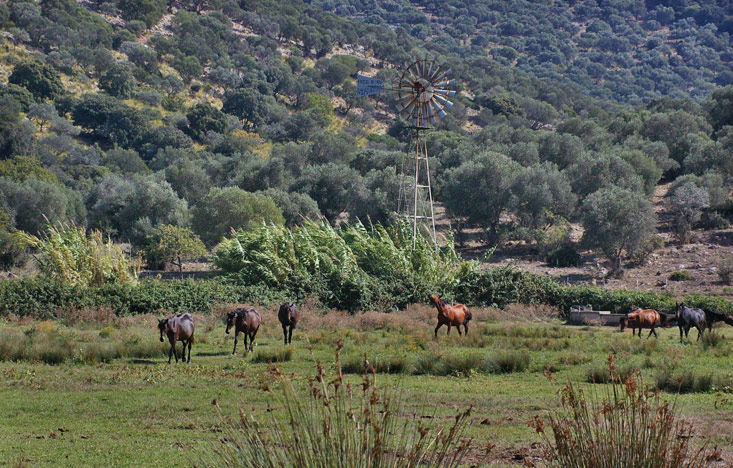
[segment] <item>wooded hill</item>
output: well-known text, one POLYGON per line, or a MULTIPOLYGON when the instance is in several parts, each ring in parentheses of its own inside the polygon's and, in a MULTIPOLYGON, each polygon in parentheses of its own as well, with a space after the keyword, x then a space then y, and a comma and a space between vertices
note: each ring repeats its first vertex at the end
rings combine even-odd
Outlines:
MULTIPOLYGON (((733 20, 731 2, 586 1, 568 2, 491 1, 389 2, 349 1, 122 0, 99 2, 9 0, 0 5, 0 235, 3 268, 24 260, 12 231, 41 232, 50 223, 67 222, 98 229, 149 253, 177 225, 180 237, 198 237, 211 248, 234 228, 248 228, 264 221, 291 226, 322 215, 334 223, 347 217, 391 223, 399 185, 395 173, 406 139, 389 94, 360 99, 355 96, 355 75, 362 72, 390 81, 409 58, 436 55, 450 64, 459 86, 456 106, 428 137, 437 196, 459 229, 479 226, 490 244, 509 238, 524 239, 562 264, 577 258, 568 223, 581 221, 586 229, 584 240, 619 263, 624 256, 648 254, 655 247, 655 217, 649 198, 660 179, 675 180, 668 199, 675 213, 675 230, 683 242, 694 225, 721 226, 728 224, 730 179, 733 174, 733 77, 731 66, 733 20)), ((166 260, 151 254, 151 263, 166 260)))

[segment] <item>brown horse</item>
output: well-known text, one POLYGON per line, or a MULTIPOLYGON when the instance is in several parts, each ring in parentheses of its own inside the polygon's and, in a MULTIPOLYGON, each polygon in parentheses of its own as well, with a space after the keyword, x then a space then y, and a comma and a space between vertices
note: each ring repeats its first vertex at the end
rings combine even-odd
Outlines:
POLYGON ((182 361, 190 363, 191 355, 191 348, 194 341, 194 333, 195 327, 193 317, 188 313, 183 313, 170 318, 163 319, 159 321, 158 326, 160 333, 160 341, 164 342, 163 334, 166 335, 171 345, 169 356, 168 364, 170 364, 172 356, 175 356, 176 363, 179 361, 175 350, 175 343, 180 340, 183 344, 182 351, 182 361), (188 344, 188 361, 186 361, 186 347, 188 344))
POLYGON ((468 322, 472 319, 472 315, 469 309, 464 304, 458 304, 452 305, 448 304, 435 294, 430 294, 429 297, 430 302, 434 304, 438 311, 438 323, 434 332, 436 339, 439 328, 443 325, 448 325, 447 335, 450 335, 451 326, 456 326, 458 330, 459 335, 461 335, 460 325, 463 325, 466 335, 468 334, 468 322))
POLYGON ((284 340, 284 344, 287 345, 291 343, 293 330, 296 326, 300 318, 300 314, 295 304, 288 302, 281 304, 278 313, 278 318, 283 328, 284 340))
POLYGON ((247 349, 247 339, 249 336, 249 352, 253 352, 253 343, 257 332, 262 320, 261 314, 255 308, 239 308, 232 311, 227 314, 227 324, 225 333, 229 334, 230 329, 235 326, 234 341, 234 346, 232 355, 236 355, 236 349, 238 341, 238 336, 240 332, 244 332, 244 344, 247 349))
POLYGON ((639 328, 638 336, 641 337, 641 332, 643 328, 649 328, 650 332, 647 338, 648 338, 653 334, 658 338, 655 328, 662 326, 668 327, 670 323, 670 319, 667 314, 663 314, 654 309, 648 309, 634 308, 632 307, 632 311, 629 313, 619 321, 621 332, 627 327, 632 328, 632 335, 636 335, 636 329, 639 328))

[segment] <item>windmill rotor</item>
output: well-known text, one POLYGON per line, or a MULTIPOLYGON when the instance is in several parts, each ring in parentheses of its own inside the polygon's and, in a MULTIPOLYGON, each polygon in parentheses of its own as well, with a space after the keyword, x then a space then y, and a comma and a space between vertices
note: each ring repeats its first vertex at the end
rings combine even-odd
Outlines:
POLYGON ((455 82, 447 77, 452 70, 444 68, 444 63, 439 63, 436 58, 426 59, 417 59, 406 65, 398 81, 396 89, 398 104, 398 114, 413 127, 425 127, 428 123, 436 124, 438 120, 446 115, 445 110, 454 104, 446 98, 456 95, 454 91, 447 88, 455 82))

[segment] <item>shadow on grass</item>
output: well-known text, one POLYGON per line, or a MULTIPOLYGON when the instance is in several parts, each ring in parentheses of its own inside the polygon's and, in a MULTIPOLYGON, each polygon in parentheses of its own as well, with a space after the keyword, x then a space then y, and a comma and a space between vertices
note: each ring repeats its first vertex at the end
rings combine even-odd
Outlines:
POLYGON ((220 351, 216 352, 205 352, 197 353, 197 356, 204 357, 209 357, 226 356, 231 354, 230 352, 226 351, 220 351))
POLYGON ((155 365, 161 363, 158 361, 154 361, 146 359, 132 359, 131 363, 135 364, 150 365, 155 365))

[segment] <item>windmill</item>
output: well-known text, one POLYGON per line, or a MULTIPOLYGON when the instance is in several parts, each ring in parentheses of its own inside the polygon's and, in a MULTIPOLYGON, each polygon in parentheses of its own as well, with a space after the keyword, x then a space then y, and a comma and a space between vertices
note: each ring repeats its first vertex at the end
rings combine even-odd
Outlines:
POLYGON ((455 91, 447 89, 455 81, 448 78, 451 69, 444 69, 444 63, 439 63, 436 58, 431 59, 425 58, 407 62, 394 88, 385 88, 383 80, 357 75, 357 97, 380 93, 387 89, 396 93, 399 116, 406 121, 411 132, 407 150, 403 157, 399 175, 400 184, 397 213, 411 221, 413 228, 413 248, 415 243, 419 224, 426 223, 434 242, 436 241, 434 212, 427 145, 424 133, 431 128, 429 124, 436 124, 438 120, 446 115, 445 111, 453 105, 448 98, 455 95, 455 91))

